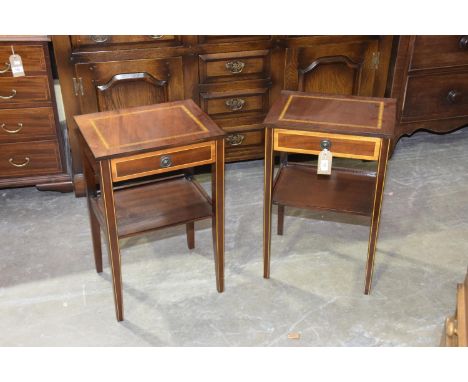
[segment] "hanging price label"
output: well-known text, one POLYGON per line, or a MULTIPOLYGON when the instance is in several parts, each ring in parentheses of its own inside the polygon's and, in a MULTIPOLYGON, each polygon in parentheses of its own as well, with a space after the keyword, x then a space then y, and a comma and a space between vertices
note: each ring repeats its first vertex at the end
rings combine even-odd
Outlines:
POLYGON ((11 49, 13 54, 9 57, 10 65, 13 76, 14 77, 18 77, 25 76, 25 74, 22 62, 21 56, 15 53, 12 45, 11 49))
POLYGON ((332 161, 333 157, 332 153, 329 150, 325 149, 320 152, 318 159, 317 174, 324 175, 331 175, 332 161))

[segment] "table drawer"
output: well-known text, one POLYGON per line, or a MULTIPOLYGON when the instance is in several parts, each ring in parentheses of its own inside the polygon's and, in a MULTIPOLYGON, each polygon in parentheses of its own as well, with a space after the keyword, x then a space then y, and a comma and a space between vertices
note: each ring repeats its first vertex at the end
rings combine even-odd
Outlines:
POLYGON ((381 138, 345 135, 341 134, 333 134, 292 130, 278 129, 274 129, 274 150, 279 151, 298 153, 311 154, 318 155, 322 150, 321 143, 324 139, 328 141, 332 144, 330 150, 335 157, 352 158, 366 160, 377 160, 379 155, 381 144, 381 138))
POLYGON ((119 181, 181 169, 215 162, 215 141, 204 143, 175 148, 175 149, 164 150, 142 154, 121 158, 111 159, 113 181, 119 181))
POLYGON ((30 76, 32 77, 0 78, 0 105, 6 105, 24 102, 51 101, 51 98, 47 76, 30 76))
MULTIPOLYGON (((47 68, 45 59, 44 50, 42 46, 17 45, 13 44, 15 53, 20 55, 22 60, 23 66, 26 76, 27 76, 32 72, 46 72, 47 68)), ((10 66, 9 58, 12 53, 11 44, 0 44, 0 77, 12 77, 12 74, 10 66)))
POLYGON ((35 142, 0 144, 0 178, 41 175, 57 173, 61 172, 61 168, 59 147, 56 141, 37 141, 35 142))
POLYGON ((85 46, 103 46, 122 45, 144 43, 153 43, 160 44, 177 41, 176 36, 172 35, 77 35, 71 37, 72 45, 78 48, 85 46))
POLYGON ((451 66, 468 65, 468 36, 416 36, 411 64, 411 69, 421 69, 451 66))
POLYGON ((403 120, 419 120, 439 118, 448 118, 468 115, 468 71, 463 72, 455 72, 440 74, 413 76, 409 76, 408 80, 406 96, 402 114, 403 120))
POLYGON ((54 114, 53 108, 48 108, 43 108, 6 109, 0 109, 0 143, 11 142, 19 140, 44 138, 47 137, 55 137, 56 133, 54 114))
POLYGON ((199 56, 199 74, 201 83, 207 83, 236 80, 251 79, 260 79, 270 77, 270 55, 268 50, 262 50, 258 51, 250 51, 225 53, 207 54, 199 56))

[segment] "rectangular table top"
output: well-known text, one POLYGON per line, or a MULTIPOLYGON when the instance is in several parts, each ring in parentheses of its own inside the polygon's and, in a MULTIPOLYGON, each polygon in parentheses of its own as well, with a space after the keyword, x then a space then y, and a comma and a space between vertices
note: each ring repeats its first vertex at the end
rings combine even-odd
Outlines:
POLYGON ((95 159, 102 159, 130 155, 150 151, 192 144, 219 138, 225 136, 225 132, 221 129, 191 100, 185 100, 125 109, 81 115, 74 117, 79 129, 90 149, 95 159))
POLYGON ((347 134, 363 135, 389 138, 393 136, 396 110, 396 100, 388 98, 364 97, 327 94, 286 91, 282 91, 280 97, 273 105, 265 119, 264 123, 269 126, 291 129, 347 134))

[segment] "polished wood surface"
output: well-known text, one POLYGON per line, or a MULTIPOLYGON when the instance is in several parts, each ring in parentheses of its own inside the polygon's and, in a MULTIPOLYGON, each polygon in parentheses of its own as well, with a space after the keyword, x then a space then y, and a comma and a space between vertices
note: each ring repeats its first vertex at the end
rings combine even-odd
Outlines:
POLYGON ((282 91, 281 96, 272 107, 264 121, 266 125, 273 126, 278 128, 343 134, 354 134, 362 136, 387 137, 393 137, 393 122, 396 109, 396 101, 392 99, 371 97, 341 96, 329 96, 325 94, 282 91))
POLYGON ((270 278, 271 240, 271 203, 278 204, 278 234, 282 235, 284 231, 285 206, 363 215, 370 217, 370 226, 368 256, 366 266, 364 293, 369 295, 371 286, 387 162, 390 142, 395 121, 395 100, 389 99, 349 96, 332 96, 324 94, 283 91, 280 99, 276 102, 266 118, 264 214, 264 278, 270 278), (331 175, 317 175, 317 167, 308 165, 288 162, 287 151, 318 155, 325 144, 334 156, 341 157, 376 161, 377 168, 376 172, 353 169, 332 168, 331 175), (280 168, 273 183, 274 151, 281 151, 280 168))
POLYGON ((162 104, 76 116, 75 119, 85 139, 95 158, 98 159, 142 153, 146 151, 153 151, 211 140, 226 135, 210 118, 204 114, 192 100, 185 100, 162 104))
POLYGON ((76 116, 76 121, 80 134, 81 149, 95 262, 97 272, 102 272, 101 228, 105 230, 108 245, 117 320, 124 320, 123 306, 121 258, 119 244, 119 239, 179 224, 186 225, 187 245, 190 250, 195 246, 194 221, 212 217, 212 229, 217 291, 224 291, 224 133, 191 99, 173 102, 76 116), (212 197, 210 198, 201 186, 186 173, 172 176, 163 174, 206 164, 212 164, 212 197), (98 192, 97 183, 101 186, 98 192))
POLYGON ((397 116, 397 122, 391 148, 392 152, 401 136, 409 136, 419 130, 425 130, 437 133, 445 133, 468 125, 467 101, 468 87, 468 49, 466 45, 467 36, 400 36, 395 58, 395 63, 391 78, 390 97, 398 99, 397 116))
POLYGON ((72 183, 67 172, 64 148, 65 144, 59 124, 53 84, 47 36, 11 36, 11 40, 0 37, 0 187, 17 187, 34 185, 40 190, 72 191, 72 183), (23 77, 13 77, 8 57, 12 54, 12 47, 21 57, 25 74, 23 77))
POLYGON ((287 163, 289 164, 280 168, 274 183, 272 202, 279 205, 316 210, 322 210, 351 213, 357 215, 372 216, 372 200, 368 197, 374 192, 375 184, 375 173, 369 173, 343 168, 333 168, 331 176, 317 175, 317 167, 298 163, 287 163), (298 190, 310 190, 310 192, 298 192, 298 190))
POLYGON ((214 119, 217 125, 230 134, 245 134, 256 137, 255 142, 246 138, 244 142, 234 145, 226 141, 226 161, 232 161, 262 158, 264 150, 264 128, 262 123, 270 107, 278 97, 282 89, 297 90, 313 90, 319 92, 368 96, 384 96, 393 41, 393 36, 230 36, 222 35, 200 36, 163 36, 158 39, 148 36, 53 36, 53 43, 63 95, 71 145, 72 163, 76 190, 84 190, 80 154, 78 143, 76 125, 72 119, 75 115, 191 98, 214 119), (73 87, 74 80, 82 84, 82 89, 73 87))

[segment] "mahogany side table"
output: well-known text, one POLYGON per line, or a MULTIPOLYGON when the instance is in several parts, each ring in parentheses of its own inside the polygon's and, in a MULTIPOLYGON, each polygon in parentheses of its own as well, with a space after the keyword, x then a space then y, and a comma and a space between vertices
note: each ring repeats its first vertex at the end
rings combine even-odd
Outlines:
POLYGON ((102 258, 100 232, 101 227, 105 233, 108 245, 117 320, 123 321, 123 304, 119 239, 174 225, 186 224, 188 247, 194 248, 194 221, 211 217, 215 258, 216 285, 219 293, 224 289, 224 133, 192 100, 181 101, 75 116, 81 137, 81 144, 96 270, 102 273, 102 258), (179 170, 187 169, 212 163, 212 197, 210 198, 199 184, 187 174, 173 174, 179 170))
POLYGON ((395 120, 396 100, 390 99, 349 96, 340 96, 287 91, 283 91, 280 98, 274 104, 264 121, 266 128, 265 136, 264 223, 264 278, 270 277, 271 232, 271 219, 272 203, 278 204, 278 234, 283 234, 284 214, 284 206, 317 210, 325 210, 362 215, 370 217, 370 231, 365 279, 365 295, 370 292, 386 168, 388 157, 390 139, 393 135, 395 120), (345 168, 332 168, 330 175, 317 175, 317 167, 301 163, 288 162, 286 153, 297 153, 318 155, 324 148, 328 148, 334 157, 351 158, 377 162, 375 171, 368 171, 345 168), (281 162, 279 170, 274 180, 274 152, 281 152, 281 162))

